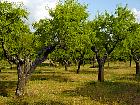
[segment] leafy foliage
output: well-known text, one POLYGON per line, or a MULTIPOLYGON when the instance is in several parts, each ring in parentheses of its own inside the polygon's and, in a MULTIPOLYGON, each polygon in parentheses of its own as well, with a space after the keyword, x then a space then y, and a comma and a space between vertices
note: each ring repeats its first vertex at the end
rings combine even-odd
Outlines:
POLYGON ((22 5, 10 4, 12 3, 5 2, 1 2, 0 5, 0 34, 1 32, 0 38, 4 43, 5 48, 7 49, 9 54, 11 54, 11 56, 18 56, 20 58, 24 59, 25 57, 33 55, 34 51, 33 47, 34 43, 34 37, 32 33, 31 35, 28 25, 25 24, 25 20, 27 19, 27 15, 28 15, 27 11, 23 9, 22 5))

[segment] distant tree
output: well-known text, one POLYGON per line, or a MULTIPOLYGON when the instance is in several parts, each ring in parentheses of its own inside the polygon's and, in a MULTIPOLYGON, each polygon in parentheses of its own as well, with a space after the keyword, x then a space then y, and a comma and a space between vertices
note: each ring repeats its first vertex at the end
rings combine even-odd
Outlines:
POLYGON ((85 22, 85 24, 84 22, 81 28, 81 29, 77 35, 75 39, 75 43, 74 43, 75 45, 73 49, 74 49, 73 52, 74 54, 72 55, 74 59, 76 59, 78 66, 76 73, 78 74, 80 71, 80 67, 83 63, 84 65, 84 63, 86 59, 90 59, 93 54, 90 48, 91 48, 91 41, 89 35, 92 34, 91 28, 89 27, 88 22, 85 22))
POLYGON ((129 29, 129 33, 127 38, 124 42, 124 46, 129 52, 131 56, 135 62, 136 66, 136 75, 140 76, 140 24, 138 23, 133 23, 129 29))
POLYGON ((123 44, 124 41, 122 41, 113 51, 110 55, 110 59, 113 61, 124 61, 125 62, 130 60, 130 51, 127 49, 126 48, 123 44))
MULTIPOLYGON (((79 58, 78 61, 80 66, 82 64, 83 60, 82 60, 85 52, 84 50, 89 46, 84 44, 89 42, 88 41, 88 40, 90 41, 87 34, 85 34, 87 30, 84 26, 88 16, 88 14, 86 10, 87 6, 86 5, 82 5, 75 0, 67 0, 67 1, 60 3, 57 5, 55 10, 50 10, 50 14, 52 17, 52 19, 48 19, 42 20, 38 23, 35 24, 35 26, 38 26, 39 24, 39 27, 35 33, 41 36, 45 36, 45 38, 43 37, 44 42, 46 37, 46 39, 55 39, 59 43, 59 47, 56 47, 56 50, 53 54, 54 57, 57 58, 58 61, 58 58, 60 63, 61 61, 66 64, 66 62, 73 58, 76 59, 76 57, 79 58), (77 52, 77 53, 75 56, 74 54, 77 52), (61 50, 59 49, 60 47, 61 49, 61 50), (83 47, 87 47, 85 48, 83 47), (55 54, 56 51, 56 55, 55 54), (57 50, 58 49, 60 50, 57 50)), ((52 42, 51 40, 50 42, 52 42)), ((47 41, 46 43, 48 43, 47 41)))
POLYGON ((69 70, 68 69, 68 67, 72 61, 71 58, 71 54, 68 50, 64 49, 66 50, 62 49, 58 49, 56 50, 52 53, 51 53, 49 57, 50 59, 51 60, 55 62, 59 62, 60 65, 65 66, 65 71, 69 70))
POLYGON ((124 7, 118 6, 116 9, 115 14, 110 15, 109 13, 105 12, 104 14, 98 15, 91 25, 93 27, 93 31, 94 31, 96 36, 95 37, 95 43, 93 40, 93 46, 91 47, 92 51, 96 53, 96 57, 99 67, 98 79, 100 82, 104 81, 104 65, 106 61, 107 57, 108 56, 109 56, 116 47, 121 42, 125 39, 128 33, 128 29, 131 27, 131 23, 133 23, 135 19, 133 14, 132 13, 127 7, 128 6, 124 7))

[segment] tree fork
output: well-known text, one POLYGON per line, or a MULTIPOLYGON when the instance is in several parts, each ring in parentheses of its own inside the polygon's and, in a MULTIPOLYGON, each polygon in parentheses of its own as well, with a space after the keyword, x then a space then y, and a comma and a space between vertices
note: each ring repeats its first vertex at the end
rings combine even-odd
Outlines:
POLYGON ((18 55, 15 56, 15 57, 9 54, 7 50, 6 50, 4 46, 4 42, 2 39, 2 47, 4 54, 5 57, 8 61, 13 63, 17 65, 17 69, 18 79, 16 91, 15 95, 19 97, 24 95, 24 89, 28 80, 31 76, 32 72, 34 72, 34 71, 37 66, 38 65, 45 61, 48 56, 48 54, 49 54, 55 50, 56 45, 50 45, 46 47, 46 46, 42 48, 42 50, 38 52, 38 55, 34 62, 33 61, 30 66, 30 63, 25 61, 28 59, 25 59, 23 60, 18 57, 18 55), (41 55, 43 56, 40 56, 41 55))

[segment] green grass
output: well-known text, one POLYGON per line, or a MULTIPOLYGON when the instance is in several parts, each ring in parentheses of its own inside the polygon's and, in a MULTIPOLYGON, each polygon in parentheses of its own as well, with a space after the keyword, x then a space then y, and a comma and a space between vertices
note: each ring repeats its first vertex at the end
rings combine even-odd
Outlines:
POLYGON ((98 69, 96 68, 88 68, 92 65, 89 65, 81 66, 81 69, 80 74, 76 74, 76 67, 70 67, 68 71, 65 71, 63 67, 58 67, 56 68, 45 65, 38 67, 37 69, 28 83, 26 87, 26 95, 18 100, 14 95, 14 94, 16 87, 16 83, 17 79, 16 70, 4 69, 3 69, 1 74, 0 72, 0 105, 140 105, 140 85, 139 81, 135 77, 135 67, 134 63, 130 68, 128 63, 120 62, 114 62, 112 63, 111 63, 109 68, 105 65, 105 82, 101 83, 100 84, 97 80, 98 69))

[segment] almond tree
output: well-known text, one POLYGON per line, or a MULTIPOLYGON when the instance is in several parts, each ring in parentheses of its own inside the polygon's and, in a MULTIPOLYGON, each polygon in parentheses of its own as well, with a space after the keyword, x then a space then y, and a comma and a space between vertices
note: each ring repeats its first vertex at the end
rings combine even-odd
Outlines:
POLYGON ((77 36, 82 23, 87 17, 88 16, 85 10, 85 6, 80 5, 76 0, 68 0, 63 3, 59 2, 55 10, 50 10, 50 16, 52 16, 52 18, 51 19, 47 19, 41 20, 33 25, 35 29, 35 33, 31 33, 27 24, 25 24, 27 20, 28 14, 28 13, 23 7, 23 5, 17 5, 12 3, 4 2, 0 2, 0 38, 1 46, 3 50, 4 57, 10 62, 18 66, 17 67, 18 81, 17 85, 16 94, 17 96, 21 96, 24 95, 24 89, 26 85, 27 82, 38 65, 45 61, 49 54, 53 52, 56 48, 62 48, 66 47, 69 49, 74 48, 71 46, 75 46, 73 42, 75 41, 75 37, 77 36))
POLYGON ((52 19, 48 19, 42 20, 38 23, 35 23, 34 25, 37 29, 38 30, 34 33, 37 35, 41 36, 45 36, 43 39, 45 43, 49 43, 52 42, 52 39, 58 42, 59 44, 59 48, 57 45, 55 52, 53 52, 53 57, 57 58, 57 56, 63 60, 64 61, 74 58, 74 59, 78 58, 78 68, 77 70, 79 71, 81 63, 82 64, 84 56, 87 51, 83 51, 88 49, 89 51, 88 45, 90 48, 89 44, 90 40, 89 39, 88 32, 88 28, 85 27, 85 24, 87 20, 88 16, 88 14, 86 10, 87 6, 86 5, 82 5, 75 0, 66 0, 66 1, 61 3, 61 2, 57 5, 55 10, 50 10, 50 14, 52 17, 52 19), (46 39, 50 39, 50 42, 45 42, 46 39), (60 47, 61 49, 61 50, 59 49, 60 47), (55 54, 56 51, 56 56, 55 54))
POLYGON ((38 64, 40 64, 47 58, 48 54, 52 52, 55 48, 55 45, 41 46, 39 46, 37 42, 37 38, 38 36, 33 35, 30 31, 28 25, 25 24, 25 20, 27 19, 28 12, 24 9, 23 9, 22 5, 18 5, 6 2, 0 2, 0 41, 3 52, 4 57, 10 62, 11 62, 16 65, 17 65, 18 83, 17 84, 16 94, 17 96, 21 96, 24 95, 24 88, 27 82, 33 71, 34 71, 38 64), (35 48, 37 48, 41 50, 37 52, 35 48))
POLYGON ((129 33, 127 38, 124 42, 124 46, 126 49, 127 50, 128 50, 133 58, 134 62, 135 60, 136 68, 136 75, 139 76, 140 76, 140 24, 138 23, 133 23, 129 29, 129 33))
POLYGON ((99 66, 98 79, 100 82, 104 81, 104 65, 106 61, 107 58, 118 45, 121 42, 126 38, 128 33, 128 29, 130 28, 132 23, 134 23, 135 19, 133 14, 132 13, 127 7, 128 6, 124 7, 118 6, 120 7, 117 7, 114 14, 110 14, 106 12, 103 14, 97 16, 96 19, 95 18, 91 24, 91 28, 92 26, 94 33, 95 31, 95 43, 93 40, 93 46, 91 48, 92 51, 96 53, 96 58, 99 66))

